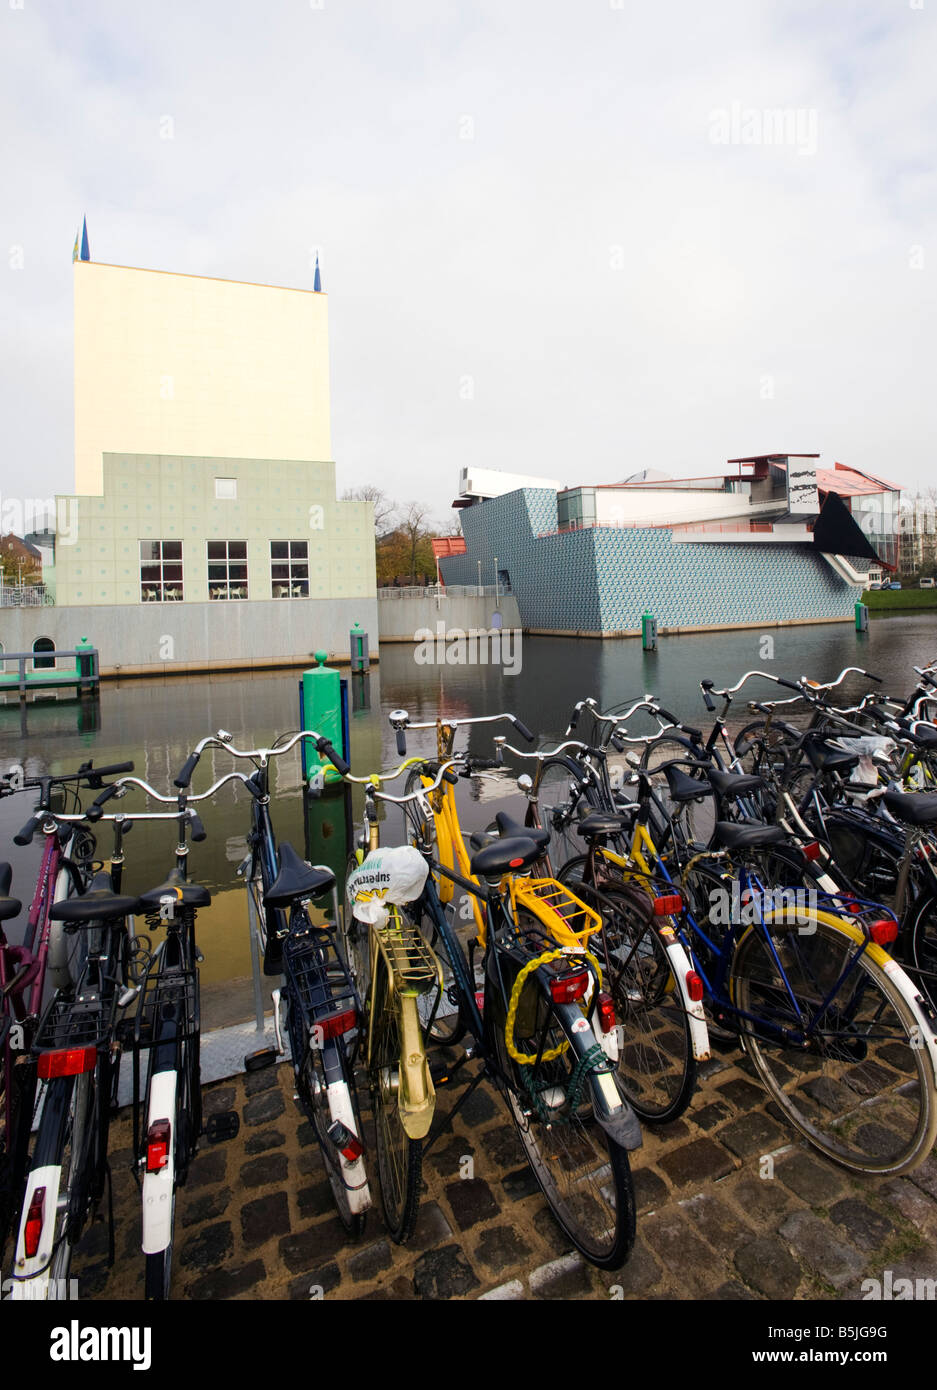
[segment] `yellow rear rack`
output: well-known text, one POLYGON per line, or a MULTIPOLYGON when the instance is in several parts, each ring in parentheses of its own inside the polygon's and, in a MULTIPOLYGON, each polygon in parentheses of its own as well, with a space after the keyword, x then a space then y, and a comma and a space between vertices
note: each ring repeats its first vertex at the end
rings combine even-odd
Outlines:
POLYGON ((422 994, 436 987, 443 989, 442 968, 434 953, 425 942, 419 930, 402 916, 396 906, 388 905, 391 915, 384 926, 371 925, 378 947, 385 960, 395 991, 422 994))
POLYGON ((548 934, 562 946, 582 949, 589 936, 602 928, 601 916, 576 897, 562 884, 555 880, 546 878, 519 878, 515 876, 509 880, 513 908, 527 910, 539 920, 548 934))

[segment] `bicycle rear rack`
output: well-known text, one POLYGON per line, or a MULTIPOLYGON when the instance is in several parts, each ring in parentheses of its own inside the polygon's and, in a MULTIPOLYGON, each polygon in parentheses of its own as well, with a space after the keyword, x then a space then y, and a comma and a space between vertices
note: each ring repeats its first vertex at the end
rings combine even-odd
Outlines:
POLYGON ((100 1000, 83 1001, 53 997, 40 1022, 31 1050, 33 1054, 68 1049, 87 1048, 93 1046, 100 1048, 109 1040, 109 1027, 100 1000))
POLYGON ((332 1003, 337 1013, 352 1005, 359 1010, 358 996, 329 931, 314 931, 310 933, 292 934, 284 941, 284 967, 297 992, 304 1013, 313 1022, 321 1014, 324 1005, 332 1003))
POLYGON ((378 946, 386 962, 395 989, 399 992, 411 991, 422 994, 434 988, 444 989, 442 967, 434 953, 424 940, 418 928, 406 920, 396 907, 390 907, 391 917, 382 927, 372 923, 371 929, 375 934, 378 946))
POLYGON ((176 1019, 175 1039, 181 1042, 197 1038, 199 1030, 197 970, 173 967, 148 974, 143 984, 133 1025, 133 1035, 130 1044, 135 1054, 160 1044, 159 1021, 171 1018, 176 1019))
POLYGON ((513 909, 526 910, 538 919, 548 934, 547 939, 551 944, 582 949, 586 946, 588 937, 602 928, 601 915, 590 908, 556 880, 544 878, 513 878, 510 883, 513 909))

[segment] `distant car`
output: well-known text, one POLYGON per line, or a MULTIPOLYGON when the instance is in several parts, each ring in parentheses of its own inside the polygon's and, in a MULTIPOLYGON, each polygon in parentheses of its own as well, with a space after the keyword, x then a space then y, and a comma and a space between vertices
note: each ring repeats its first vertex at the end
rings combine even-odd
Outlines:
POLYGON ((932 589, 937 587, 937 582, 933 576, 929 578, 919 578, 919 587, 922 589, 932 589))
POLYGON ((893 581, 887 585, 888 588, 894 590, 901 590, 902 586, 901 582, 897 581, 893 581))
POLYGON ((870 591, 878 591, 882 589, 882 584, 878 581, 874 581, 870 583, 869 588, 870 591))

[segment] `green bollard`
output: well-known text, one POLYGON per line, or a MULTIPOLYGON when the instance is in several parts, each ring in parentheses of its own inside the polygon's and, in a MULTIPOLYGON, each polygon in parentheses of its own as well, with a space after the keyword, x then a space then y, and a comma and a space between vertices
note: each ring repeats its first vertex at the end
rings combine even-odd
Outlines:
MULTIPOLYGON (((327 737, 339 753, 346 755, 342 736, 340 671, 325 666, 327 653, 322 650, 314 653, 318 666, 303 672, 302 679, 304 727, 327 737)), ((305 766, 310 779, 317 776, 321 768, 326 784, 340 782, 341 776, 328 760, 321 757, 308 740, 305 744, 305 766)))
POLYGON ((643 651, 655 651, 657 647, 657 619, 646 609, 642 616, 641 625, 643 651))
POLYGON ((858 600, 855 605, 855 628, 857 632, 867 632, 869 627, 869 610, 868 606, 858 600))

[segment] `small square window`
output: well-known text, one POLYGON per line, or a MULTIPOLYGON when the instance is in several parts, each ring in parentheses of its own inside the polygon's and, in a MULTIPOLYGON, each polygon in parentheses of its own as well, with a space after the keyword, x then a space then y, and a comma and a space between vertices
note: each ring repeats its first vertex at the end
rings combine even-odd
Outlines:
POLYGON ((229 478, 215 477, 215 496, 216 500, 237 500, 237 478, 229 478))

